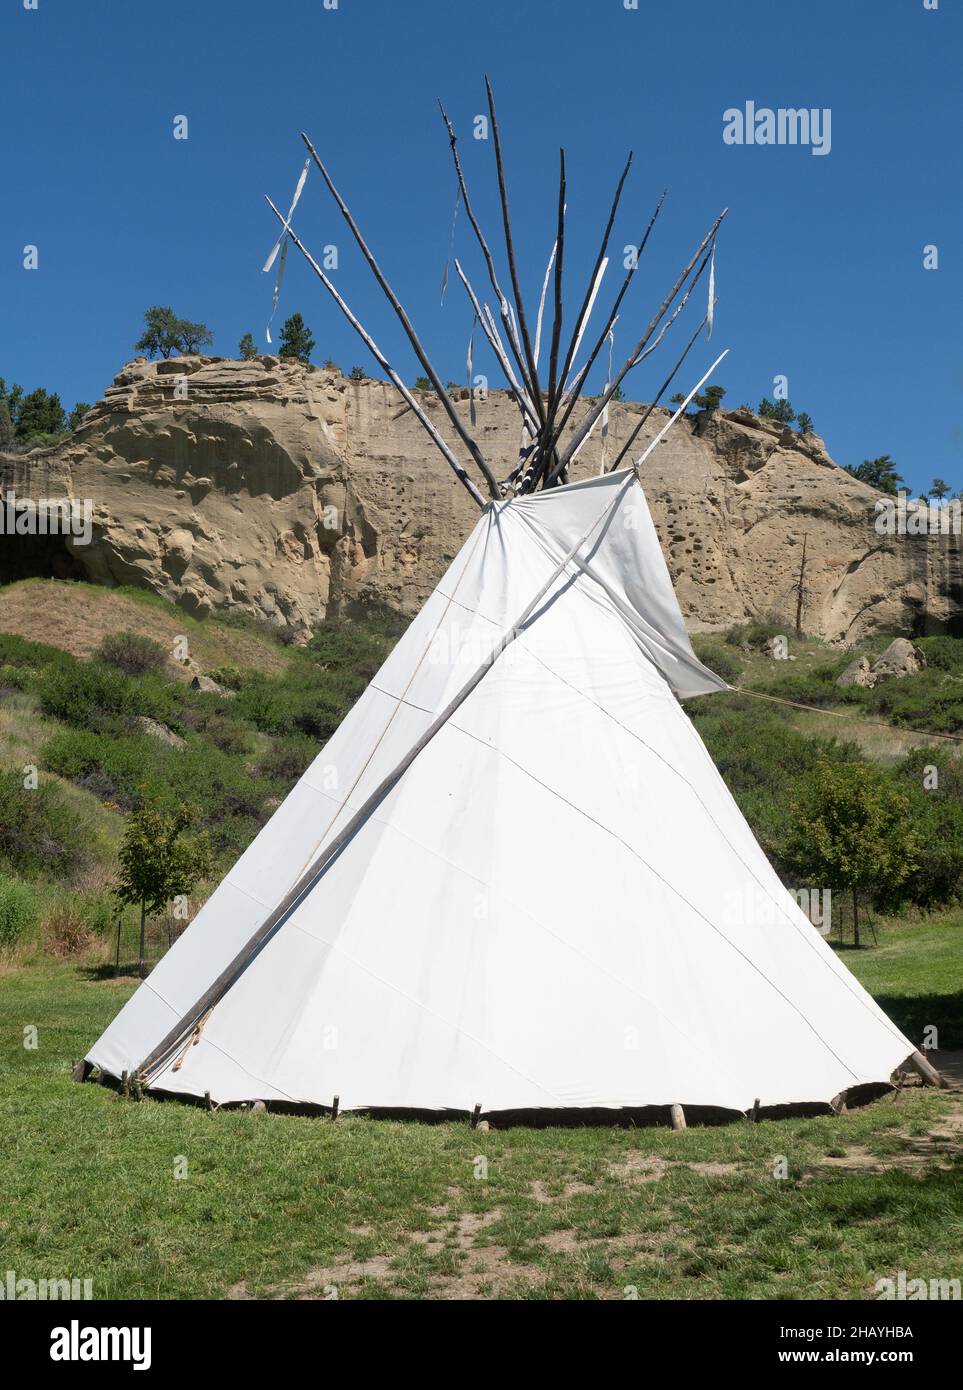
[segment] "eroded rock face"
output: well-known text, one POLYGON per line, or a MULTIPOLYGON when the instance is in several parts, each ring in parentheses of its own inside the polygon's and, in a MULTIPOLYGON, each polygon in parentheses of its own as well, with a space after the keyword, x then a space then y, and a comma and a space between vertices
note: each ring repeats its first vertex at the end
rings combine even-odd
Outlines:
MULTIPOLYGON (((0 458, 0 482, 22 496, 91 498, 95 537, 89 547, 66 546, 92 580, 139 584, 163 594, 197 615, 232 609, 284 625, 300 638, 326 616, 374 600, 411 613, 419 607, 467 535, 477 511, 392 386, 264 356, 248 362, 193 356, 152 363, 140 358, 126 365, 71 439, 56 448, 0 458)), ((831 640, 853 641, 873 631, 916 632, 956 624, 963 587, 959 536, 878 536, 873 524, 876 493, 835 466, 817 435, 798 436, 783 426, 737 410, 680 421, 644 465, 643 480, 683 610, 695 630, 774 616, 792 631, 805 537, 803 628, 831 640)), ((477 438, 499 477, 510 471, 518 445, 518 419, 510 399, 494 391, 478 408, 477 438)), ((623 402, 612 407, 607 458, 612 462, 637 422, 642 406, 623 402)), ((574 478, 598 471, 598 441, 592 437, 576 463, 574 478)), ((656 410, 630 451, 635 458, 666 418, 656 410)), ((424 406, 447 438, 452 436, 438 401, 426 394, 424 406)))

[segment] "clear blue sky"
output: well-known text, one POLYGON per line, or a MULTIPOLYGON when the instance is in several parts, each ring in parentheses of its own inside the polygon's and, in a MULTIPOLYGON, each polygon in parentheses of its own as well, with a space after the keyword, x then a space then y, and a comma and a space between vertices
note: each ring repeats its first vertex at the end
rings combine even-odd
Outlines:
MULTIPOLYGON (((0 376, 60 391, 66 405, 96 399, 131 352, 145 306, 160 302, 214 327, 216 351, 230 356, 246 330, 262 345, 272 286, 260 269, 276 228, 261 194, 287 205, 304 153, 297 132, 311 133, 411 312, 443 376, 462 379, 470 316, 457 281, 438 306, 455 187, 435 98, 442 95, 455 121, 480 214, 495 234, 491 145, 471 140, 471 118, 484 108, 483 73, 493 77, 505 141, 524 284, 534 300, 552 238, 557 148, 564 143, 569 161, 570 265, 585 275, 627 146, 636 156, 613 246, 636 239, 661 188, 669 189, 666 208, 618 327, 622 351, 722 205, 732 208, 719 244, 716 344, 733 349, 720 375, 730 405, 758 401, 782 372, 795 407, 807 410, 840 463, 889 452, 915 489, 939 475, 963 487, 963 356, 961 346, 963 18, 954 0, 928 11, 923 0, 642 0, 634 13, 619 0, 344 0, 331 12, 318 0, 171 0, 149 6, 124 0, 38 0, 37 11, 3 0, 0 18, 4 194, 0 207, 0 376), (726 145, 722 112, 752 99, 758 106, 832 108, 832 152, 815 157, 807 147, 726 145), (39 270, 22 269, 24 245, 39 246, 39 270), (940 269, 922 269, 926 244, 939 247, 940 269), (172 138, 177 115, 189 117, 189 140, 172 138)), ((312 175, 295 223, 311 245, 342 248, 338 284, 410 381, 418 370, 318 178, 312 175)), ((319 342, 315 360, 372 364, 294 252, 276 322, 300 308, 319 342)), ((644 400, 658 378, 656 366, 632 377, 630 395, 644 400)), ((462 215, 456 249, 477 265, 462 215)), ((566 303, 581 299, 582 280, 571 279, 566 303)))

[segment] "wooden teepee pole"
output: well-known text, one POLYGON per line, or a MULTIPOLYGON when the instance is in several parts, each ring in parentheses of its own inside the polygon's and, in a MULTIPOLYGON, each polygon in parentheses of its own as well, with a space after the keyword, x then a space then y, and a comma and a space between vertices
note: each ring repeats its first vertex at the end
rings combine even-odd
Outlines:
MULTIPOLYGON (((289 228, 287 233, 294 245, 298 248, 348 321, 358 334, 406 401, 458 478, 481 508, 486 505, 484 498, 464 468, 408 388, 373 339, 354 314, 333 284, 305 247, 293 230, 289 228)), ((265 199, 283 225, 285 218, 269 197, 265 199)))
MULTIPOLYGON (((641 360, 649 341, 695 267, 710 245, 728 209, 724 209, 710 228, 699 247, 682 272, 623 366, 609 384, 605 391, 581 422, 562 457, 562 464, 567 464, 630 370, 641 360)), ((705 255, 688 294, 701 274, 708 260, 705 255)))
POLYGON ((467 217, 476 237, 485 260, 490 282, 499 304, 499 309, 509 346, 529 396, 534 397, 534 389, 528 375, 527 367, 508 306, 508 301, 500 285, 492 253, 474 211, 458 153, 457 140, 452 123, 443 105, 439 100, 439 108, 447 130, 453 162, 467 217))
POLYGON ((636 247, 632 264, 628 269, 605 324, 589 355, 566 394, 563 412, 554 424, 552 446, 556 446, 577 403, 580 391, 617 318, 622 302, 635 274, 653 228, 664 204, 666 193, 663 191, 641 240, 636 247))
POLYGON ((537 371, 527 325, 517 268, 508 202, 503 156, 492 87, 487 75, 485 81, 495 153, 498 183, 509 272, 518 319, 518 323, 527 364, 534 403, 541 422, 544 426, 546 420, 537 371))
POLYGON ((494 474, 482 455, 477 444, 466 429, 419 339, 403 306, 384 275, 344 200, 341 196, 307 135, 302 132, 302 139, 361 250, 382 290, 398 317, 420 362, 428 376, 456 432, 468 450, 485 480, 493 499, 500 495, 494 474))

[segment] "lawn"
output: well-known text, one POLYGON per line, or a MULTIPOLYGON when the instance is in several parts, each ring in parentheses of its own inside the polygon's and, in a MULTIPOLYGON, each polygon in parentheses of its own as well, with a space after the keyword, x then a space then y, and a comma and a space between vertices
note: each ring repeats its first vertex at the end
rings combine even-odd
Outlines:
MULTIPOLYGON (((68 1071, 134 987, 89 964, 38 960, 5 974, 0 991, 0 1027, 3 1105, 0 1109, 0 1266, 31 1278, 92 1278, 95 1297, 172 1298, 266 1297, 612 1299, 639 1298, 867 1298, 883 1276, 959 1277, 963 1213, 961 1096, 912 1088, 841 1116, 672 1131, 668 1129, 558 1128, 474 1132, 465 1123, 415 1124, 343 1116, 337 1121, 202 1109, 174 1102, 127 1102, 101 1086, 73 1084, 68 1071), (23 1047, 24 1029, 37 1028, 37 1049, 23 1047)), ((880 946, 845 955, 871 989, 905 1002, 952 997, 959 1021, 963 916, 908 927, 884 926, 880 946)))

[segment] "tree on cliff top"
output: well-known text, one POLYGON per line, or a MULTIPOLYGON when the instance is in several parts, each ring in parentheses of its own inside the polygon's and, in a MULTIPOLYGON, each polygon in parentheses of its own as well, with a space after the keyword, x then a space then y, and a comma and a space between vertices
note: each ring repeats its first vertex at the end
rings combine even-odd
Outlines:
POLYGON ((279 353, 280 358, 293 358, 307 364, 310 360, 310 355, 316 345, 310 330, 304 322, 300 313, 295 313, 286 320, 281 331, 279 353))
POLYGON ((145 313, 145 330, 135 344, 135 351, 146 353, 151 358, 158 355, 166 359, 175 353, 197 352, 200 347, 210 345, 213 341, 213 333, 205 324, 178 318, 170 306, 152 306, 145 313))

